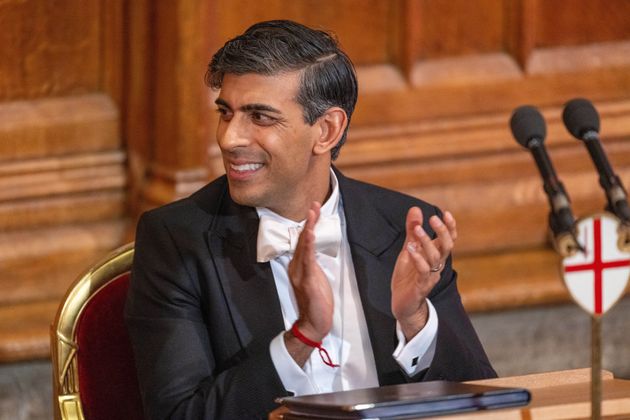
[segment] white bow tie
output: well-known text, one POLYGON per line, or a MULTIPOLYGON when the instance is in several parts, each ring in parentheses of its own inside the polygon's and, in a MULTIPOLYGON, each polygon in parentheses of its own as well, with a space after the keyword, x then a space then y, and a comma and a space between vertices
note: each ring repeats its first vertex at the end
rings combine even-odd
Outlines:
MULTIPOLYGON (((304 227, 300 226, 290 227, 281 223, 269 216, 264 215, 260 217, 257 241, 257 262, 267 262, 281 255, 294 252, 301 232, 304 227)), ((336 214, 331 216, 320 216, 315 228, 316 252, 322 253, 336 258, 341 240, 341 234, 340 219, 336 214)))

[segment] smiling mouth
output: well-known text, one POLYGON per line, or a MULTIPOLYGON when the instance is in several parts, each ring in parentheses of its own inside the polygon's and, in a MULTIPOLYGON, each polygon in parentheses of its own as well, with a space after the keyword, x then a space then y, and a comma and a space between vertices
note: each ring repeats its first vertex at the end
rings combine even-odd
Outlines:
POLYGON ((230 168, 234 171, 239 172, 246 172, 255 171, 263 167, 263 164, 259 163, 247 163, 249 164, 244 164, 238 165, 234 164, 230 164, 230 168))

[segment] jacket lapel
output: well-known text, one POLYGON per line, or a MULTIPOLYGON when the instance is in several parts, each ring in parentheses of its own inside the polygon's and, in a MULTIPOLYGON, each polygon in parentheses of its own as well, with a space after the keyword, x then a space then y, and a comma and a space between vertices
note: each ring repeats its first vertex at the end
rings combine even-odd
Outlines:
POLYGON ((256 240, 259 220, 255 209, 238 205, 232 201, 226 190, 213 223, 208 233, 208 244, 219 282, 225 297, 233 326, 236 331, 241 347, 257 351, 268 346, 271 339, 284 329, 284 323, 270 263, 256 263, 256 240))
POLYGON ((380 384, 384 385, 404 382, 405 377, 392 354, 398 342, 395 331, 396 321, 391 312, 391 298, 390 281, 393 268, 404 239, 404 233, 398 229, 381 213, 369 199, 364 186, 348 180, 336 170, 340 188, 347 227, 347 232, 359 291, 366 320, 380 384))

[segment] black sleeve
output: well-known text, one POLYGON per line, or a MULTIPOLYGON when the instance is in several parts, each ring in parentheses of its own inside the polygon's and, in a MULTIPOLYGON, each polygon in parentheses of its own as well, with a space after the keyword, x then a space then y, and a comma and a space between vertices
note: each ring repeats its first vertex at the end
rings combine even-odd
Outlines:
POLYGON ((166 225, 151 212, 143 216, 138 224, 131 284, 126 304, 125 317, 135 356, 138 377, 146 417, 152 419, 231 419, 266 418, 269 411, 276 409, 275 398, 288 395, 277 374, 268 351, 249 354, 243 348, 229 365, 219 364, 212 349, 210 335, 204 316, 198 273, 191 269, 175 242, 166 225))
POLYGON ((453 270, 450 256, 440 279, 429 298, 434 306, 438 315, 438 327, 435 353, 432 363, 424 375, 423 380, 431 380, 442 379, 454 381, 461 381, 491 378, 498 376, 492 367, 464 308, 457 287, 457 273, 453 270))

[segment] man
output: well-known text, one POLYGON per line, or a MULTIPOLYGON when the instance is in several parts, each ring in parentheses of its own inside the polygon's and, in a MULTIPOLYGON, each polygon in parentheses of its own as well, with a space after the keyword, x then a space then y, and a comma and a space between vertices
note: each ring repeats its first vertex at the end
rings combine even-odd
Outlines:
POLYGON ((126 311, 146 413, 149 418, 259 418, 276 408, 275 397, 435 379, 466 380, 496 376, 460 303, 450 253, 457 233, 454 218, 417 199, 346 178, 331 165, 345 139, 358 93, 353 65, 331 36, 288 20, 258 23, 217 51, 208 68, 207 83, 220 92, 216 102, 220 118, 216 135, 227 173, 190 197, 144 214, 138 225, 132 281, 126 311))

